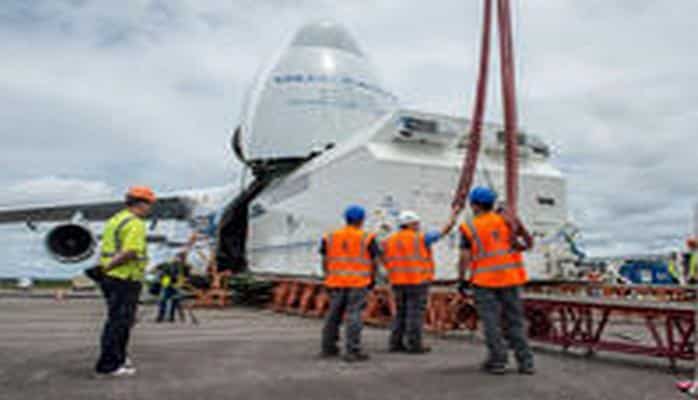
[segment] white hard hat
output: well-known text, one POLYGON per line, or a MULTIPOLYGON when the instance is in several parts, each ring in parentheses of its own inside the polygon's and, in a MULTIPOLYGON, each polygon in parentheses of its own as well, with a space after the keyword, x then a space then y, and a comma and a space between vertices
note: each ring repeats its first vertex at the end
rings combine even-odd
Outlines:
POLYGON ((416 212, 406 210, 401 212, 398 218, 399 225, 405 225, 413 223, 421 221, 420 220, 419 216, 416 212))

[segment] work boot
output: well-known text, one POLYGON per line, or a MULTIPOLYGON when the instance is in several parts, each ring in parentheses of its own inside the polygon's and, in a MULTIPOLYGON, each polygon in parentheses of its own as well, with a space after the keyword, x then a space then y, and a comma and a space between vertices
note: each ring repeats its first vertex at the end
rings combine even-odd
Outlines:
POLYGON ((333 348, 329 349, 322 349, 319 355, 320 358, 331 358, 339 356, 340 352, 341 351, 337 348, 333 348))
POLYGON ((408 350, 406 346, 403 345, 405 344, 399 343, 397 344, 390 344, 389 347, 389 352, 394 353, 403 352, 407 352, 408 350))
POLYGON ((126 377, 135 375, 136 371, 135 368, 127 368, 122 366, 115 371, 111 372, 109 375, 112 377, 126 377))
POLYGON ((134 374, 136 371, 136 369, 134 364, 130 357, 127 356, 122 367, 133 372, 134 374))
POLYGON ((136 371, 133 369, 125 368, 123 366, 112 372, 108 373, 97 373, 93 376, 97 379, 112 378, 118 378, 129 377, 135 375, 136 371))
POLYGON ((501 375, 506 373, 506 366, 503 364, 496 363, 492 363, 488 361, 487 361, 481 364, 481 370, 484 372, 495 375, 501 375))
POLYGON ((529 364, 530 365, 520 365, 518 369, 518 373, 520 374, 527 375, 535 375, 536 371, 535 367, 534 366, 529 364))
POLYGON ((359 362, 366 361, 370 359, 369 355, 360 351, 356 351, 358 352, 350 352, 344 355, 343 360, 350 363, 353 362, 359 362))
POLYGON ((422 343, 422 345, 411 347, 407 349, 407 353, 412 354, 425 354, 431 352, 432 348, 430 346, 424 345, 422 343))

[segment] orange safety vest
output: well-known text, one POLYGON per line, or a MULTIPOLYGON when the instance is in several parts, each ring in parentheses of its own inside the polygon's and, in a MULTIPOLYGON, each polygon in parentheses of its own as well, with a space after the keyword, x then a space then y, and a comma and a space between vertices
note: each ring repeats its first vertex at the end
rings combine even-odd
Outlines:
POLYGON ((434 274, 434 265, 431 250, 425 245, 424 234, 410 229, 403 229, 391 235, 383 241, 382 245, 384 260, 384 265, 388 273, 389 282, 393 285, 415 285, 433 281, 434 274))
POLYGON ((324 236, 326 269, 325 286, 333 288, 359 288, 368 286, 371 282, 373 274, 373 261, 369 251, 369 246, 375 235, 367 233, 360 229, 351 226, 347 226, 324 236))
POLYGON ((526 271, 523 264, 523 253, 512 250, 511 245, 511 230, 502 216, 492 212, 489 212, 475 217, 460 226, 460 230, 471 242, 472 261, 471 268, 471 281, 474 285, 484 287, 506 287, 522 285, 528 280, 526 271))

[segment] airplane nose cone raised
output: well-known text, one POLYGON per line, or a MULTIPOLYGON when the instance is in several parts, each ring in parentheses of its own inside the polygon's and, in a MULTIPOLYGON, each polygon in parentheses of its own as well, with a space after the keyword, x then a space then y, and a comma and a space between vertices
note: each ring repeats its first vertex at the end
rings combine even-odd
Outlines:
POLYGON ((397 98, 383 86, 370 63, 352 37, 344 27, 334 22, 323 21, 308 24, 300 28, 272 65, 265 69, 251 90, 243 112, 242 129, 242 151, 247 159, 254 160, 305 157, 315 150, 321 149, 340 144, 396 109, 397 98))
POLYGON ((304 26, 298 31, 291 42, 291 46, 301 46, 328 48, 340 50, 348 52, 363 58, 363 54, 356 42, 346 29, 341 25, 332 21, 319 21, 321 22, 311 23, 304 26))

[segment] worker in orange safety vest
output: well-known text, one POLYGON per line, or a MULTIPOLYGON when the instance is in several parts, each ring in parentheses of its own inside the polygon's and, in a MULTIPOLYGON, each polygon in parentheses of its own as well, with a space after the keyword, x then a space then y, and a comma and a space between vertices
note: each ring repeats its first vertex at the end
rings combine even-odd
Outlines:
POLYGON ((523 322, 523 308, 521 300, 521 287, 528 279, 523 263, 523 256, 521 252, 530 249, 533 245, 533 239, 519 219, 507 211, 495 212, 496 193, 489 188, 477 187, 471 192, 469 200, 474 216, 461 225, 461 252, 459 274, 462 288, 465 284, 465 273, 469 270, 469 281, 473 288, 477 311, 482 322, 489 355, 481 367, 486 373, 501 374, 506 372, 507 358, 507 346, 503 343, 500 323, 503 315, 507 328, 506 333, 509 344, 514 350, 520 374, 535 374, 533 357, 525 336, 523 322))
POLYGON ((345 356, 343 360, 350 362, 367 360, 369 356, 361 350, 361 333, 363 326, 361 314, 366 305, 366 295, 375 282, 376 260, 379 255, 379 251, 374 235, 362 230, 365 214, 363 207, 352 205, 347 208, 344 214, 346 226, 325 235, 322 240, 320 250, 325 278, 325 286, 329 292, 331 300, 323 331, 321 357, 331 357, 339 355, 337 343, 339 336, 339 328, 346 312, 345 356))
POLYGON ((431 348, 423 343, 422 336, 422 331, 429 288, 434 276, 434 264, 431 246, 450 231, 455 223, 454 215, 441 231, 428 231, 424 233, 420 231, 420 218, 414 211, 402 211, 398 218, 399 230, 388 236, 381 244, 382 261, 392 288, 396 306, 396 315, 392 323, 389 344, 389 352, 405 352, 413 354, 421 354, 429 352, 431 348), (404 339, 405 335, 407 340, 405 345, 404 339))

